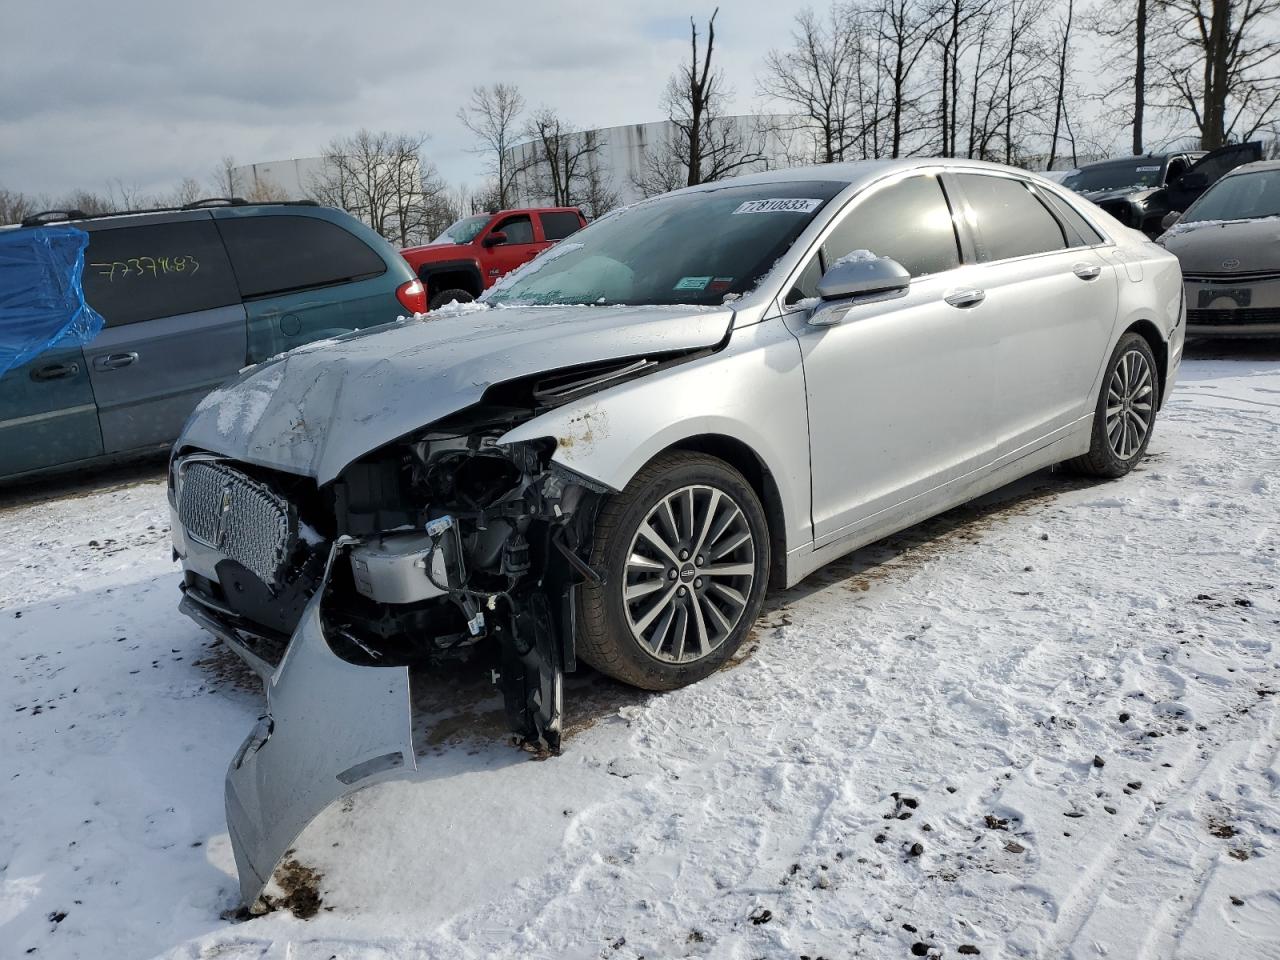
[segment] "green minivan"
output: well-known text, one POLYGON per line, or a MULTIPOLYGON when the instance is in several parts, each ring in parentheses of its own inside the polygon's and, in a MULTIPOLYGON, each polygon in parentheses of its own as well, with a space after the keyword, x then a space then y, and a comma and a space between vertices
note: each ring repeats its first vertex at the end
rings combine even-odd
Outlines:
POLYGON ((52 349, 0 376, 0 482, 59 469, 87 466, 159 450, 171 443, 202 396, 245 367, 306 343, 425 312, 425 289, 393 246, 346 212, 301 201, 264 204, 220 200, 199 202, 179 209, 90 217, 69 213, 32 218, 20 229, 39 229, 48 222, 69 223, 89 233, 83 280, 86 301, 105 318, 105 328, 87 346, 52 349))

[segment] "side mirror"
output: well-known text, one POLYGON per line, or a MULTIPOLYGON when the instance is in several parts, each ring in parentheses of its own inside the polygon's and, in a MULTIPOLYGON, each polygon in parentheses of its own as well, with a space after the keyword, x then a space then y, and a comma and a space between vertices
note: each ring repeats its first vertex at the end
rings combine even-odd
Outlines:
POLYGON ((1208 184, 1208 178, 1203 172, 1193 171, 1185 174, 1178 179, 1176 185, 1179 189, 1186 190, 1203 190, 1207 188, 1208 184))
POLYGON ((1162 231, 1166 231, 1172 228, 1175 224, 1179 222, 1183 213, 1176 211, 1172 211, 1164 216, 1161 221, 1161 227, 1162 231))
POLYGON ((487 248, 507 243, 507 234, 502 231, 494 231, 486 236, 482 242, 482 245, 487 248))
POLYGON ((817 284, 817 291, 822 301, 815 309, 808 321, 811 325, 820 326, 832 325, 841 321, 854 301, 866 298, 887 299, 905 294, 910 284, 910 274, 902 265, 887 257, 877 257, 869 254, 864 257, 849 257, 838 261, 827 270, 817 284))

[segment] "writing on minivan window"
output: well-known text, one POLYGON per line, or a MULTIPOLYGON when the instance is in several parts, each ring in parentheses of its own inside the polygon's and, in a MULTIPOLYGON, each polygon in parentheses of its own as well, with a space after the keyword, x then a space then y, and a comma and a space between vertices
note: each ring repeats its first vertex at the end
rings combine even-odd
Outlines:
POLYGON ((194 275, 200 268, 199 261, 194 255, 184 255, 155 257, 143 256, 107 262, 92 262, 88 265, 96 270, 97 274, 111 282, 118 278, 139 277, 157 277, 169 275, 194 275))

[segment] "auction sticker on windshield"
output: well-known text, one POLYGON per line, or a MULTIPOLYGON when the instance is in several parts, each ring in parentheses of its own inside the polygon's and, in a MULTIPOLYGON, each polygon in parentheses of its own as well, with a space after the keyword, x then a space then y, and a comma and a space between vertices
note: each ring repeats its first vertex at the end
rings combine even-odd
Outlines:
POLYGON ((687 276, 681 278, 674 286, 674 290, 704 290, 712 280, 712 276, 687 276))
POLYGON ((733 211, 733 215, 777 212, 810 213, 816 210, 824 202, 819 199, 797 198, 775 198, 747 201, 743 203, 733 211))

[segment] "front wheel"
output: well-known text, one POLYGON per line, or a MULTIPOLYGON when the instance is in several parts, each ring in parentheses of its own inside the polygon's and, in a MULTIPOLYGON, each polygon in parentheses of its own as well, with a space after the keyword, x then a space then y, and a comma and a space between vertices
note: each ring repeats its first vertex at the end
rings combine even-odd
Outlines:
POLYGON ((739 647, 760 612, 771 568, 769 532, 760 499, 740 473, 722 461, 699 453, 675 452, 660 456, 641 470, 624 491, 611 497, 602 505, 595 524, 592 564, 606 572, 603 584, 586 584, 579 589, 578 652, 584 661, 614 678, 645 689, 666 691, 698 681, 718 669, 739 647))
POLYGON ((1086 455, 1068 461, 1068 466, 1087 475, 1108 478, 1117 478, 1127 474, 1145 453, 1150 439, 1158 404, 1158 368, 1150 346, 1143 336, 1130 332, 1120 338, 1106 370, 1095 410, 1090 450, 1086 455))

